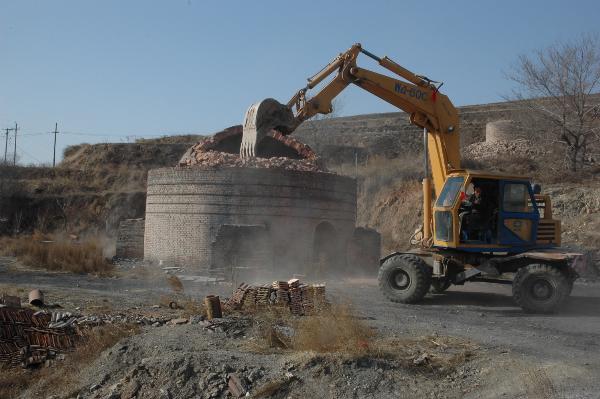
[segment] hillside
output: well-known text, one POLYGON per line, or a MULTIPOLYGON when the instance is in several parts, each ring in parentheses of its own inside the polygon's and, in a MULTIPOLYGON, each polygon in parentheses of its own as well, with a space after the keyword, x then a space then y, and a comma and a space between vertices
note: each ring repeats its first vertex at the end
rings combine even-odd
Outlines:
MULTIPOLYGON (((0 177, 0 195, 2 199, 0 232, 63 229, 73 233, 91 231, 113 235, 120 219, 144 217, 146 176, 149 169, 175 165, 185 151, 203 136, 185 135, 141 140, 134 143, 96 144, 81 144, 65 149, 64 159, 57 168, 4 168, 0 177)), ((409 124, 407 114, 398 112, 327 119, 304 123, 295 133, 295 138, 313 147, 329 168, 339 173, 359 178, 359 199, 358 208, 360 224, 375 228, 383 234, 384 250, 406 247, 410 235, 420 222, 420 192, 422 131, 409 124)), ((530 137, 524 152, 522 143, 490 146, 483 143, 486 122, 510 118, 520 121, 524 118, 513 103, 490 104, 461 107, 461 138, 465 167, 532 175, 538 181, 548 186, 557 197, 554 203, 557 214, 562 215, 566 242, 595 250, 600 243, 592 231, 600 223, 597 196, 599 167, 590 168, 584 173, 571 174, 565 171, 561 148, 535 145, 535 136, 541 132, 529 131, 530 137), (585 199, 583 203, 577 202, 574 193, 585 199)))

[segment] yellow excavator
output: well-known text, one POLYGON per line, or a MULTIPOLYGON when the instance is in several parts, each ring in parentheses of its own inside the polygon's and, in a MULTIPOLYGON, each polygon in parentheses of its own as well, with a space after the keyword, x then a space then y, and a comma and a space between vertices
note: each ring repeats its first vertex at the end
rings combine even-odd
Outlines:
POLYGON ((285 104, 269 98, 253 105, 246 111, 240 153, 242 157, 254 157, 257 144, 272 128, 285 135, 290 134, 304 121, 318 114, 332 113, 332 100, 352 83, 406 112, 411 123, 422 128, 424 133, 423 224, 410 241, 418 248, 407 252, 394 252, 381 259, 378 277, 379 285, 384 295, 392 301, 402 303, 417 303, 430 291, 441 293, 451 285, 473 281, 512 284, 513 299, 527 312, 553 313, 570 294, 574 281, 586 266, 582 254, 568 252, 560 249, 560 221, 553 218, 550 197, 541 194, 541 187, 526 177, 461 169, 459 114, 448 97, 440 92, 441 83, 411 72, 387 57, 380 58, 356 44, 345 52, 338 55, 285 104), (367 56, 398 77, 390 77, 358 66, 356 60, 361 53, 367 56), (307 93, 331 75, 335 75, 313 96, 308 98, 307 93))

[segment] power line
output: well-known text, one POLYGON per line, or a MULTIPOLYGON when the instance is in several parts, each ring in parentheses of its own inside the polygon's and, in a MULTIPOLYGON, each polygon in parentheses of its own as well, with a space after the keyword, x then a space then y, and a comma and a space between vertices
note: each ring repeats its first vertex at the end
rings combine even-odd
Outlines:
POLYGON ((44 135, 53 134, 53 132, 43 132, 39 133, 21 133, 21 137, 25 137, 37 136, 44 135))
POLYGON ((41 164, 42 162, 34 156, 29 153, 19 146, 18 148, 21 152, 29 157, 35 161, 36 161, 41 164))

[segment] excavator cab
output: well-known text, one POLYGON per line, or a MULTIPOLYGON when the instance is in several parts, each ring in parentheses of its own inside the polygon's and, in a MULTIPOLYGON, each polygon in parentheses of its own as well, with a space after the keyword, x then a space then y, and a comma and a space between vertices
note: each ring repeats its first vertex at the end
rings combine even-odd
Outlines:
POLYGON ((559 245, 559 229, 552 231, 552 238, 548 240, 548 230, 544 228, 545 238, 544 242, 538 242, 538 225, 542 216, 549 216, 551 223, 555 223, 550 215, 545 215, 539 207, 534 189, 530 182, 522 177, 493 175, 466 171, 452 174, 447 179, 439 196, 434 204, 433 215, 433 245, 438 248, 452 248, 470 252, 495 252, 518 253, 533 247, 539 249, 559 245))

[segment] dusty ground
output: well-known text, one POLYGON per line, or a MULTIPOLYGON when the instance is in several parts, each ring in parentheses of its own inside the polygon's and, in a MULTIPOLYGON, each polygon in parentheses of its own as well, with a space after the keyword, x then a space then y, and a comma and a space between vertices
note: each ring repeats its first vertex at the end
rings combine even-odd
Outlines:
MULTIPOLYGON (((443 354, 458 350, 469 355, 449 368, 406 367, 406 362, 387 357, 306 353, 290 351, 258 351, 253 348, 255 320, 243 318, 210 333, 200 324, 144 326, 140 334, 125 340, 105 352, 91 365, 83 365, 76 383, 66 391, 58 392, 59 397, 146 397, 167 398, 190 397, 225 397, 227 375, 237 372, 255 390, 270 384, 282 384, 273 396, 294 398, 317 394, 327 397, 386 398, 398 397, 537 398, 600 398, 600 285, 596 283, 576 284, 572 297, 559 315, 526 315, 512 303, 509 286, 474 283, 452 288, 444 295, 428 296, 422 305, 391 304, 380 295, 374 279, 355 279, 328 283, 328 297, 338 302, 352 304, 358 318, 372 327, 383 340, 417 340, 414 356, 424 353, 443 354)), ((46 292, 47 302, 60 304, 64 309, 90 313, 160 314, 162 318, 181 317, 180 311, 155 307, 163 296, 173 294, 164 280, 152 278, 138 269, 130 269, 117 278, 105 278, 28 270, 15 263, 12 258, 0 258, 0 292, 7 290, 25 295, 30 288, 40 288, 46 292)), ((209 293, 228 295, 231 286, 185 282, 186 294, 198 298, 209 293)), ((21 397, 31 397, 37 393, 34 386, 21 397)))

